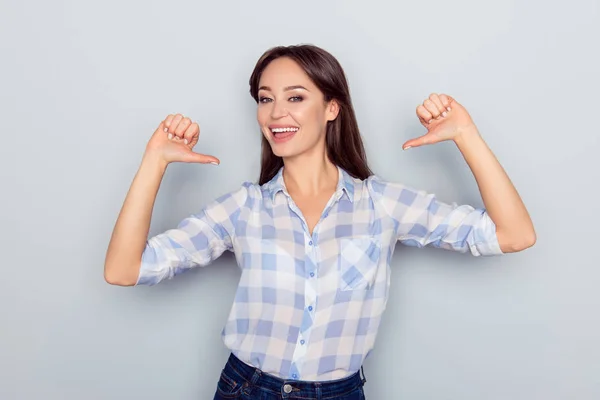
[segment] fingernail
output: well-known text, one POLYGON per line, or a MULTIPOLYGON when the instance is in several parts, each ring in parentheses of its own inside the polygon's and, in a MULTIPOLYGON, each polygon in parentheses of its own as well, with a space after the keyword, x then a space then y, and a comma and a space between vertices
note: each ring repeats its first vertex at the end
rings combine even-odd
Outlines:
POLYGON ((433 121, 433 119, 432 119, 428 121, 428 124, 431 124, 433 121))
POLYGON ((170 132, 168 135, 168 139, 172 139, 173 136, 170 132))
POLYGON ((442 112, 442 117, 446 117, 447 116, 447 112, 442 112))
POLYGON ((209 163, 211 164, 219 166, 217 165, 220 165, 216 162, 212 161, 212 162, 209 163))
POLYGON ((188 140, 186 139, 184 139, 184 143, 187 145, 188 144, 188 140))
POLYGON ((451 108, 449 107, 447 107, 447 111, 451 111, 451 108))
POLYGON ((407 150, 411 148, 413 146, 408 146, 404 147, 404 150, 407 150))

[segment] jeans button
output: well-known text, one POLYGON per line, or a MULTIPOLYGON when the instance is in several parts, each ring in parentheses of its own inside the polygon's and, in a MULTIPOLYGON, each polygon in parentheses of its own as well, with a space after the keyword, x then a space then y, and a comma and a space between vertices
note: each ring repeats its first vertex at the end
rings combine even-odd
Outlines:
POLYGON ((292 392, 292 386, 289 384, 285 384, 283 388, 284 392, 288 394, 292 392))

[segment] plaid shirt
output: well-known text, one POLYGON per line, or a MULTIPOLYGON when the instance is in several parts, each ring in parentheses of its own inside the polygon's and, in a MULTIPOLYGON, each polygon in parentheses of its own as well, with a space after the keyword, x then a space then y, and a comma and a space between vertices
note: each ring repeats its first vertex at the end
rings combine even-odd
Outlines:
POLYGON ((178 227, 150 238, 143 254, 138 284, 152 285, 195 267, 206 266, 227 250, 235 253, 241 276, 230 315, 222 333, 225 345, 241 360, 265 372, 284 379, 318 381, 343 378, 359 370, 365 358, 373 347, 388 296, 390 281, 390 262, 397 241, 409 246, 430 246, 461 252, 469 252, 474 256, 502 254, 496 237, 495 226, 485 210, 442 203, 433 195, 373 176, 363 181, 352 177, 339 167, 339 178, 337 188, 311 235, 302 214, 286 190, 281 170, 271 181, 261 186, 250 182, 210 203, 202 211, 183 220, 178 227))

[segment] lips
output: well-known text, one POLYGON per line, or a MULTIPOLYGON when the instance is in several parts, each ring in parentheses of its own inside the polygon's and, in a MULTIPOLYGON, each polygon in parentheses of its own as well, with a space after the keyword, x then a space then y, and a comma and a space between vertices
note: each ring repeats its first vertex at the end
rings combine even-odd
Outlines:
POLYGON ((299 128, 294 126, 272 125, 268 127, 271 132, 275 143, 280 143, 285 142, 291 139, 299 130, 299 128))

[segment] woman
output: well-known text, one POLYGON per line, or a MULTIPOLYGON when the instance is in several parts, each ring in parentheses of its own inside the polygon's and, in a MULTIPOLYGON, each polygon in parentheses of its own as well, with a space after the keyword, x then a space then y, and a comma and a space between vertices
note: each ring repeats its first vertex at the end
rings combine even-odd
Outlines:
POLYGON ((164 172, 170 162, 220 163, 217 158, 191 151, 198 140, 199 126, 180 114, 168 116, 153 133, 117 221, 106 256, 105 279, 115 285, 152 285, 195 267, 208 265, 226 250, 234 252, 242 271, 235 300, 223 333, 224 343, 232 352, 218 383, 215 398, 275 399, 282 398, 326 399, 364 399, 361 367, 374 342, 387 299, 390 279, 390 260, 397 242, 412 246, 430 246, 477 255, 494 255, 520 251, 535 244, 535 232, 527 211, 513 185, 478 132, 466 109, 448 95, 433 94, 415 110, 427 133, 404 144, 403 149, 449 140, 454 141, 474 174, 486 209, 444 204, 432 195, 380 179, 369 170, 344 73, 334 56, 317 47, 305 45, 272 48, 260 58, 250 79, 250 93, 257 102, 257 119, 263 134, 261 174, 258 184, 244 183, 240 188, 208 204, 202 211, 183 220, 178 227, 147 239, 153 205, 164 172))

